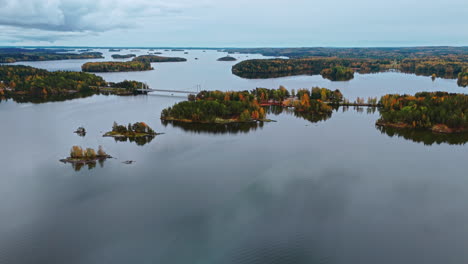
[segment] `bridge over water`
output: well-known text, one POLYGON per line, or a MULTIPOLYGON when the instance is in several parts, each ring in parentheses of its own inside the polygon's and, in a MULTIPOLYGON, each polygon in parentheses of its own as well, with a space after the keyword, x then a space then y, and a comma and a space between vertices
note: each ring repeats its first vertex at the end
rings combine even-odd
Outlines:
POLYGON ((163 89, 155 89, 149 88, 149 86, 145 83, 142 87, 141 89, 137 89, 137 92, 141 93, 156 92, 165 92, 174 93, 191 94, 196 95, 201 89, 201 85, 196 85, 195 90, 197 91, 189 90, 181 90, 163 89))
POLYGON ((161 89, 153 89, 147 88, 149 89, 138 89, 136 90, 140 93, 157 92, 165 92, 176 93, 191 94, 195 95, 199 92, 195 91, 179 90, 161 89))

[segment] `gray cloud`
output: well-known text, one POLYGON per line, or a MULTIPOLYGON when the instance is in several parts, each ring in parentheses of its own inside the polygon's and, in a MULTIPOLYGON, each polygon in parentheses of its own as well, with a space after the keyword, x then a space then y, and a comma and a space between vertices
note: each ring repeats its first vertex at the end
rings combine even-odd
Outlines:
MULTIPOLYGON (((135 26, 145 18, 157 16, 163 16, 180 12, 185 9, 193 7, 190 1, 184 0, 165 1, 139 0, 127 1, 129 0, 0 0, 0 25, 5 25, 26 28, 33 28, 42 30, 70 32, 79 31, 87 31, 102 32, 117 28, 125 28, 135 26)), ((207 1, 201 1, 201 5, 207 1)))

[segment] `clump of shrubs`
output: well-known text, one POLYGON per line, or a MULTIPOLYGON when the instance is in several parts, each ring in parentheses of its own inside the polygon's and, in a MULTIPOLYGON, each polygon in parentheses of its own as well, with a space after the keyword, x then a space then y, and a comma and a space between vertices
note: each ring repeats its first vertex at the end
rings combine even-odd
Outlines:
POLYGON ((90 148, 88 148, 84 149, 79 146, 73 146, 70 152, 70 158, 75 159, 82 159, 91 160, 93 159, 106 157, 109 155, 103 150, 102 146, 99 146, 97 154, 94 149, 90 148))

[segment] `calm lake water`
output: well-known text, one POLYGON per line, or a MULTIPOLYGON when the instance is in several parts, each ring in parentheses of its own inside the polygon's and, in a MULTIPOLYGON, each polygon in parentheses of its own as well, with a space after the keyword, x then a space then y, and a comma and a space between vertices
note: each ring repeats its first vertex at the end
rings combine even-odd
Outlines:
MULTIPOLYGON (((167 95, 128 96, 96 96, 68 101, 39 104, 0 102, 1 135, 0 140, 0 263, 340 263, 430 263, 468 263, 468 225, 468 147, 464 138, 438 138, 429 133, 380 132, 374 125, 379 116, 377 112, 338 109, 327 121, 312 123, 285 112, 268 116, 278 121, 251 128, 192 129, 162 124, 159 118, 160 110, 186 98, 167 95), (111 129, 113 121, 124 123, 143 121, 164 134, 143 145, 101 137, 103 133, 111 129), (58 160, 67 156, 72 145, 97 148, 100 144, 114 157, 91 169, 84 167, 78 171, 58 160), (88 132, 84 138, 72 133, 79 126, 84 126, 88 132), (137 161, 130 165, 121 163, 127 160, 137 161)), ((383 94, 441 90, 466 93, 466 89, 456 86, 456 81, 394 73, 360 75, 348 82, 331 82, 319 76, 304 76, 262 80, 246 80, 232 75, 229 70, 235 62, 216 62, 226 53, 191 51, 187 55, 182 52, 163 52, 168 55, 187 57, 189 62, 154 64, 155 71, 99 74, 109 81, 132 79, 145 81, 152 87, 166 89, 194 89, 198 83, 203 89, 242 90, 260 87, 275 88, 282 84, 290 89, 317 86, 340 89, 347 98, 378 96, 383 94)), ((24 64, 51 70, 78 70, 84 61, 29 62, 24 64)), ((233 55, 240 59, 261 58, 261 55, 233 55)))

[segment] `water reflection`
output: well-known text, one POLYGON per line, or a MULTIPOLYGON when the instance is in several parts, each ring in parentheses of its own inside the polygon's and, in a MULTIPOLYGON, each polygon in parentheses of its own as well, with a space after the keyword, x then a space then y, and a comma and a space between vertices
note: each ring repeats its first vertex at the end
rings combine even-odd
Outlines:
POLYGON ((96 166, 98 163, 101 169, 102 167, 103 169, 104 165, 105 159, 99 159, 96 161, 80 162, 70 163, 73 169, 77 172, 79 171, 86 166, 87 166, 88 170, 91 170, 97 167, 96 166))
POLYGON ((138 137, 114 137, 115 142, 134 142, 139 146, 143 146, 151 142, 155 137, 156 136, 149 135, 148 136, 138 137))
POLYGON ((468 133, 446 134, 441 134, 430 132, 432 131, 417 129, 400 129, 389 127, 375 126, 383 134, 385 134, 391 137, 401 137, 408 140, 430 146, 435 143, 439 145, 441 144, 458 145, 464 145, 468 140, 468 133))
POLYGON ((3 99, 3 101, 7 101, 10 99, 17 103, 33 103, 37 104, 49 102, 59 102, 76 99, 89 97, 96 94, 95 92, 88 92, 84 93, 75 93, 55 95, 37 96, 35 96, 27 94, 17 94, 9 96, 3 97, 0 99, 0 103, 3 99))
MULTIPOLYGON (((268 106, 270 107, 265 107, 267 114, 279 115, 283 113, 287 113, 288 114, 293 115, 296 117, 304 119, 313 123, 316 123, 321 121, 325 121, 331 118, 332 116, 332 112, 328 113, 323 113, 301 112, 297 112, 292 108, 286 108, 279 106, 268 106)), ((339 108, 334 108, 335 110, 339 108)))
POLYGON ((249 79, 267 79, 284 77, 295 76, 304 75, 308 76, 319 75, 321 71, 317 70, 300 70, 302 71, 286 72, 275 72, 261 73, 255 72, 257 73, 247 72, 238 72, 234 74, 242 78, 249 79))
POLYGON ((185 131, 192 132, 199 134, 201 133, 218 134, 231 134, 246 133, 257 130, 257 128, 263 128, 264 122, 241 123, 221 124, 211 124, 189 123, 173 121, 166 121, 162 120, 161 122, 165 127, 169 124, 175 127, 181 128, 185 131))

